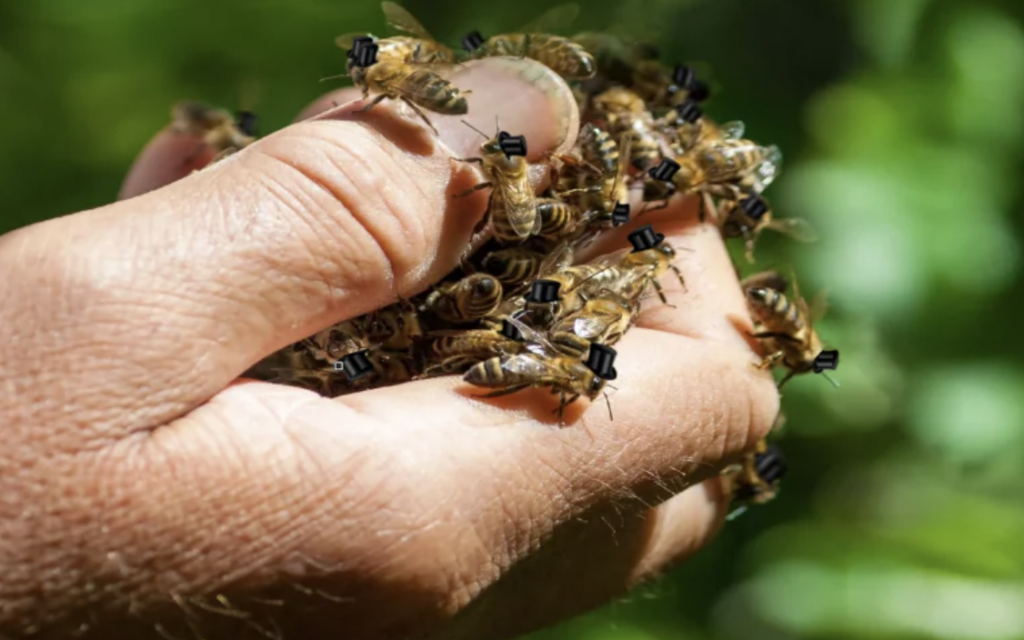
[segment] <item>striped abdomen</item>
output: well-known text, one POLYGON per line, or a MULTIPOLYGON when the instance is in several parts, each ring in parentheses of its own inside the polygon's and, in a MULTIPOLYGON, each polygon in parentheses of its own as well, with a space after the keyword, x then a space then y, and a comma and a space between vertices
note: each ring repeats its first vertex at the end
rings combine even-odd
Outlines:
POLYGON ((514 247, 491 252, 485 256, 481 264, 484 270, 495 277, 504 285, 516 285, 534 279, 538 274, 544 255, 523 247, 514 247))
POLYGON ((463 115, 468 113, 468 104, 464 94, 454 85, 435 73, 421 69, 416 69, 411 73, 405 76, 399 84, 399 97, 403 97, 424 108, 437 113, 452 115, 463 115))
POLYGON ((588 124, 581 135, 583 139, 581 144, 584 159, 599 169, 605 175, 615 175, 618 169, 619 154, 617 143, 608 132, 598 127, 588 124))
POLYGON ((515 243, 522 242, 537 230, 537 214, 534 194, 528 180, 527 163, 520 156, 512 159, 522 162, 516 163, 515 171, 506 173, 502 180, 497 181, 497 187, 492 192, 490 203, 490 214, 494 235, 500 241, 506 243, 515 243))
POLYGON ((575 230, 578 220, 577 212, 572 206, 556 199, 545 199, 537 199, 537 214, 541 221, 540 235, 550 240, 555 240, 563 238, 569 235, 575 230))
POLYGON ((774 289, 768 288, 749 288, 747 292, 748 305, 753 316, 760 323, 770 332, 786 334, 796 338, 806 328, 806 322, 798 305, 794 303, 782 293, 774 289))
POLYGON ((764 160, 764 152, 762 147, 748 140, 739 139, 737 140, 718 140, 711 144, 704 146, 697 155, 697 161, 704 173, 707 182, 724 182, 738 179, 756 168, 764 160))

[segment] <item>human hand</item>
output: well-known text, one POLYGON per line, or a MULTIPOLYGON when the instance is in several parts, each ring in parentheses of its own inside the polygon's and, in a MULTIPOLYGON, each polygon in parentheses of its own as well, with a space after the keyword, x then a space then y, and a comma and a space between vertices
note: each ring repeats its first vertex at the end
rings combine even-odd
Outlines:
MULTIPOLYGON (((284 129, 202 172, 186 176, 197 140, 162 131, 139 157, 118 203, 31 226, 1 237, 0 418, 6 427, 0 456, 0 635, 59 637, 71 629, 86 637, 316 638, 509 638, 597 606, 692 553, 714 535, 728 507, 715 471, 768 433, 779 402, 771 377, 751 366, 758 358, 734 322, 749 322, 735 274, 716 228, 697 225, 694 207, 684 202, 643 217, 678 247, 687 291, 671 277, 663 282, 671 307, 648 301, 636 327, 617 346, 618 390, 610 395, 615 417, 581 400, 567 409, 564 429, 551 416, 555 398, 539 389, 482 401, 456 377, 431 379, 329 400, 300 389, 236 378, 261 358, 326 326, 418 293, 456 266, 486 203, 486 194, 452 199, 477 181, 472 169, 449 165, 449 157, 475 155, 480 138, 456 119, 431 114, 442 140, 386 102, 366 114, 346 105, 284 129)), ((579 116, 563 81, 533 61, 493 60, 469 63, 455 83, 471 91, 469 120, 486 131, 497 113, 503 129, 527 135, 532 159, 572 146, 579 116)), ((622 228, 601 239, 594 254, 628 245, 622 228)), ((310 113, 354 97, 350 89, 316 103, 310 113)))

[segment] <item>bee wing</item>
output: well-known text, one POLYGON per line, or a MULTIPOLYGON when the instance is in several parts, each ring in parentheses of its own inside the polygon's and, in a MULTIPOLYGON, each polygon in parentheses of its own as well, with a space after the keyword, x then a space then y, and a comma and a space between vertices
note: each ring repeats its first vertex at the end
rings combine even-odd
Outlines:
POLYGON ((745 124, 741 121, 729 121, 719 126, 720 134, 724 139, 738 139, 742 138, 745 131, 745 124))
POLYGON ((573 323, 573 332, 579 337, 590 340, 601 336, 607 329, 610 323, 615 318, 607 314, 595 314, 588 316, 584 316, 576 318, 573 323))
POLYGON ((514 356, 504 357, 501 361, 501 368, 507 371, 525 376, 569 379, 572 378, 555 367, 549 366, 546 362, 535 357, 530 354, 519 354, 514 356))
POLYGON ((568 27, 578 16, 580 9, 576 3, 567 3, 555 6, 520 28, 516 33, 535 34, 554 33, 568 27))
POLYGON ((546 276, 558 273, 571 266, 574 258, 574 251, 569 241, 563 241, 553 249, 540 265, 538 272, 538 277, 542 279, 546 276))
POLYGON ((781 172, 783 159, 781 151, 777 145, 773 145, 763 148, 764 159, 759 166, 755 169, 756 189, 759 193, 769 186, 781 172))
POLYGON ((815 242, 818 238, 817 232, 810 223, 803 219, 799 218, 782 218, 780 219, 772 219, 766 224, 766 228, 782 233, 796 240, 803 242, 815 242))
POLYGON ((507 317, 508 322, 518 329, 522 335, 527 349, 532 353, 543 356, 555 356, 559 353, 544 336, 516 318, 512 316, 507 317))
POLYGON ((414 16, 407 10, 396 3, 385 0, 381 5, 383 11, 388 25, 397 31, 409 34, 422 39, 433 41, 435 40, 432 36, 414 16))
POLYGON ((335 39, 335 43, 339 48, 349 50, 353 47, 355 39, 368 36, 373 37, 372 35, 364 32, 358 32, 356 33, 349 33, 337 36, 335 39))

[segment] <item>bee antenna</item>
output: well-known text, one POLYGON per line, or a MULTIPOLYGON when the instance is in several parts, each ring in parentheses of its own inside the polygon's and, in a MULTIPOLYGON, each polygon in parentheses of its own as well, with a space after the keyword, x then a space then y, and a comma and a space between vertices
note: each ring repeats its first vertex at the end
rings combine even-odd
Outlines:
POLYGON ((612 422, 613 421, 612 406, 611 408, 610 400, 607 393, 606 392, 602 392, 603 395, 606 401, 607 409, 608 407, 609 417, 612 422))
POLYGON ((833 387, 837 389, 841 387, 840 386, 839 382, 834 379, 824 372, 822 372, 822 376, 831 383, 833 387))
POLYGON ((486 139, 490 139, 488 135, 484 133, 480 130, 464 119, 460 121, 471 129, 479 134, 486 139))
POLYGON ((739 517, 748 510, 748 506, 740 506, 728 514, 726 518, 727 521, 733 521, 739 517))
POLYGON ((349 74, 345 73, 347 74, 341 74, 333 76, 329 76, 324 78, 322 78, 318 81, 323 82, 328 80, 332 80, 336 79, 349 77, 349 74))

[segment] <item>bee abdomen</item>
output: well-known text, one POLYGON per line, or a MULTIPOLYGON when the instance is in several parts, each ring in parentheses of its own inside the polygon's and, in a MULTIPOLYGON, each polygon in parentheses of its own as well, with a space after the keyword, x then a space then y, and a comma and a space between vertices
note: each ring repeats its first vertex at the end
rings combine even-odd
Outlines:
POLYGON ((572 231, 575 225, 576 217, 572 208, 566 203, 552 199, 546 199, 537 204, 537 213, 542 222, 540 235, 550 238, 555 237, 559 238, 572 231))
POLYGON ((506 374, 502 367, 502 357, 492 357, 471 367, 464 375, 463 380, 476 386, 489 387, 500 386, 508 383, 505 379, 506 374))
POLYGON ((451 115, 463 115, 468 113, 468 104, 463 93, 454 85, 445 79, 432 72, 421 69, 417 69, 407 77, 403 85, 403 93, 408 94, 410 100, 434 112, 451 115))
POLYGON ((581 358, 586 356, 590 348, 590 341, 572 332, 564 331, 552 332, 551 339, 552 345, 559 350, 569 356, 581 358))
POLYGON ((521 283, 532 279, 537 275, 543 256, 535 252, 519 248, 513 248, 493 252, 487 255, 482 262, 482 268, 495 277, 504 285, 512 285, 521 283))

